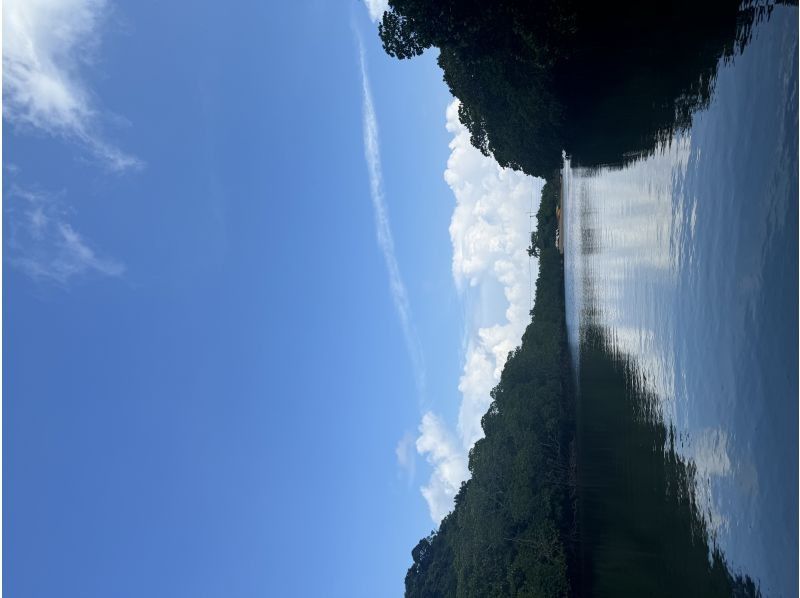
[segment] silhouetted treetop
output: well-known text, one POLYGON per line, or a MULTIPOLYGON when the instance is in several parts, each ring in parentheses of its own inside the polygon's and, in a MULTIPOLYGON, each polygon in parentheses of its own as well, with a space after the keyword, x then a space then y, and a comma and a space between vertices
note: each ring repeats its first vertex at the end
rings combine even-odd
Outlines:
POLYGON ((471 0, 390 0, 390 8, 383 16, 378 31, 387 54, 402 59, 418 56, 429 48, 439 48, 439 63, 451 92, 461 101, 460 120, 469 129, 473 144, 485 154, 494 156, 500 164, 546 178, 560 163, 562 148, 584 165, 614 162, 631 153, 651 151, 657 142, 690 125, 692 112, 710 100, 719 59, 732 56, 747 40, 753 20, 769 13, 769 3, 753 2, 740 9, 739 0, 675 0, 671 3, 610 1, 604 3, 549 0, 499 0, 491 2, 471 0))

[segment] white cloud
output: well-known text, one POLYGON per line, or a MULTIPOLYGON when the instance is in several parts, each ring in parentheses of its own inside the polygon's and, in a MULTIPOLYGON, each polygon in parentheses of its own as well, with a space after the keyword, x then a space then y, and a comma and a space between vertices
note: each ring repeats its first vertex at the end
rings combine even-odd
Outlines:
POLYGON ((370 17, 373 22, 380 20, 384 12, 389 8, 388 4, 388 0, 364 0, 369 13, 370 17))
MULTIPOLYGON (((532 281, 536 276, 539 265, 526 254, 530 241, 530 213, 537 210, 544 181, 499 166, 494 159, 483 155, 471 145, 468 132, 458 119, 458 102, 454 101, 447 109, 447 129, 454 135, 450 145, 451 153, 444 176, 455 196, 456 204, 449 229, 453 248, 452 274, 461 293, 474 295, 477 299, 470 303, 464 368, 458 387, 462 395, 457 427, 460 444, 456 450, 448 439, 447 449, 465 464, 468 451, 483 434, 480 422, 491 401, 490 391, 498 382, 509 352, 517 346, 530 319, 532 281), (491 288, 501 288, 505 305, 499 306, 486 302, 483 291, 491 288)), ((416 446, 434 467, 430 484, 422 490, 433 518, 437 523, 452 507, 452 497, 468 474, 467 468, 454 468, 450 465, 455 457, 444 460, 433 455, 442 449, 432 440, 422 441, 422 435, 416 446), (458 479, 451 477, 454 469, 459 472, 458 479)), ((430 435, 424 419, 422 428, 430 435)), ((443 428, 444 424, 436 419, 436 426, 443 428)), ((453 438, 441 432, 442 437, 453 438)))
POLYGON ((416 442, 417 451, 425 457, 434 470, 427 485, 422 487, 421 491, 428 504, 432 519, 438 523, 452 508, 454 498, 462 483, 469 475, 466 455, 459 443, 454 439, 443 422, 430 411, 423 415, 419 428, 420 435, 416 442))
POLYGON ((8 226, 8 260, 11 265, 19 268, 34 280, 47 280, 64 285, 74 278, 92 273, 107 276, 118 277, 124 273, 124 265, 112 259, 99 256, 86 241, 66 220, 66 212, 59 206, 58 198, 49 194, 33 192, 13 187, 6 193, 6 210, 8 226))
POLYGON ((374 108, 367 72, 365 54, 362 40, 356 30, 356 37, 358 41, 363 95, 363 128, 365 155, 369 173, 370 191, 373 207, 378 240, 389 275, 390 289, 395 308, 400 320, 408 352, 411 360, 418 392, 423 396, 425 385, 425 371, 421 347, 412 319, 408 294, 397 263, 383 185, 377 120, 374 108))
POLYGON ((464 447, 468 450, 482 435, 481 420, 483 414, 487 411, 491 401, 490 392, 496 383, 494 373, 496 362, 485 348, 482 343, 477 344, 472 339, 468 345, 462 374, 458 387, 463 396, 459 412, 458 425, 458 430, 463 442, 464 447))
POLYGON ((98 115, 91 93, 79 73, 81 66, 88 62, 99 39, 98 28, 106 9, 105 0, 6 0, 3 5, 3 117, 14 124, 33 127, 78 141, 106 165, 117 171, 141 166, 141 162, 105 141, 98 131, 98 115))
POLYGON ((494 322, 472 332, 468 345, 464 369, 459 386, 463 396, 458 425, 459 434, 467 451, 482 435, 480 420, 490 403, 489 392, 497 383, 509 352, 517 346, 530 319, 531 277, 535 277, 538 266, 526 253, 530 242, 531 213, 537 210, 544 181, 499 166, 494 159, 483 155, 471 145, 468 132, 458 119, 458 101, 453 101, 447 110, 447 129, 455 136, 450 144, 451 152, 444 178, 454 192, 456 203, 449 230, 453 247, 453 276, 459 289, 490 284, 501 287, 506 304, 504 312, 494 314, 494 322))
POLYGON ((402 471, 406 474, 409 484, 411 483, 414 478, 416 470, 416 457, 414 449, 415 442, 415 438, 412 433, 407 431, 399 441, 395 449, 396 456, 398 465, 402 471))

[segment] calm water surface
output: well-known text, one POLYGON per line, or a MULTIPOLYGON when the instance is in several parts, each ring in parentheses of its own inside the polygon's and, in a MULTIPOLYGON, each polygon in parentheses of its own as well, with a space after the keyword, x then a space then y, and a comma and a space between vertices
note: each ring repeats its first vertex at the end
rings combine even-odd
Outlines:
MULTIPOLYGON (((675 432, 675 450, 691 466, 693 491, 708 532, 733 572, 748 574, 766 596, 797 596, 798 564, 798 215, 797 8, 777 7, 771 19, 756 25, 752 40, 740 55, 720 66, 714 95, 710 106, 694 115, 692 129, 661 145, 655 154, 622 167, 583 168, 564 161, 564 222, 567 317, 571 350, 580 370, 588 330, 600 329, 611 353, 627 361, 633 384, 655 400, 658 417, 675 432)), ((592 380, 583 375, 578 381, 581 396, 592 380)), ((638 499, 635 489, 627 497, 632 508, 638 499)))

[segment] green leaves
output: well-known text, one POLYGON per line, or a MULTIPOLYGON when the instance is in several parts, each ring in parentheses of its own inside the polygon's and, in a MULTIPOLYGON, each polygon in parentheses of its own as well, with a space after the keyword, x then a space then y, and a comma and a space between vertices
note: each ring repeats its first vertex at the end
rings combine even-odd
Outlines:
MULTIPOLYGON (((412 552, 414 562, 406 577, 406 596, 519 596, 556 597, 568 594, 567 538, 573 531, 564 514, 572 512, 568 487, 570 481, 569 444, 572 438, 570 410, 562 379, 567 375, 562 260, 553 243, 539 248, 541 255, 534 316, 523 337, 522 345, 510 354, 498 385, 491 392, 493 401, 482 421, 485 436, 470 450, 469 465, 472 476, 456 496, 454 511, 445 518, 438 532, 422 540, 412 552)), ((555 212, 558 186, 548 182, 539 213, 538 239, 554 239, 557 221, 549 212, 555 212)))
POLYGON ((379 26, 379 35, 382 41, 384 50, 391 56, 400 59, 406 59, 422 54, 431 44, 420 29, 415 27, 412 20, 393 11, 386 11, 379 26))

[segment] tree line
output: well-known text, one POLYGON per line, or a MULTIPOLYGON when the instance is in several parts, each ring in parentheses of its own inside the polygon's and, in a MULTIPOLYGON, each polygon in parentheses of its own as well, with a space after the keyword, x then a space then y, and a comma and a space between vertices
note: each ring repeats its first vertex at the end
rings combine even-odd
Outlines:
POLYGON ((580 2, 576 0, 391 0, 378 29, 386 53, 400 59, 412 58, 433 47, 439 50, 438 62, 451 93, 460 100, 459 117, 470 133, 472 144, 486 155, 493 155, 499 164, 545 178, 560 165, 562 149, 584 166, 618 162, 629 155, 652 151, 656 144, 690 125, 692 113, 710 101, 719 60, 731 59, 748 41, 753 22, 771 12, 772 3, 754 0, 741 5, 740 0, 675 0, 671 2, 580 2))
POLYGON ((536 302, 520 346, 510 353, 499 382, 491 393, 492 403, 481 421, 485 436, 474 445, 469 454, 470 481, 464 482, 456 497, 454 510, 442 520, 439 529, 422 539, 412 551, 413 563, 405 578, 406 597, 503 596, 566 596, 570 589, 570 564, 574 557, 575 512, 574 475, 574 412, 567 386, 569 380, 566 345, 562 258, 555 245, 556 223, 554 216, 559 197, 558 183, 546 183, 538 213, 538 233, 532 241, 539 256, 539 274, 536 285, 536 302))
MULTIPOLYGON (((576 409, 567 349, 562 258, 555 245, 563 149, 583 166, 616 163, 654 150, 658 144, 691 125, 692 114, 711 100, 719 60, 733 60, 749 39, 754 22, 770 14, 770 2, 730 0, 592 3, 575 0, 391 0, 378 29, 386 53, 399 59, 409 59, 435 47, 446 85, 460 101, 459 118, 469 131, 473 146, 503 165, 546 179, 529 253, 540 258, 535 304, 520 346, 511 352, 482 423, 485 435, 469 452, 470 477, 457 494, 453 511, 442 520, 439 528, 416 544, 405 580, 406 596, 431 598, 512 596, 545 597, 583 595, 599 581, 597 564, 611 552, 581 538, 576 409)), ((707 576, 720 595, 757 595, 757 589, 749 578, 731 576, 718 550, 709 564, 709 541, 697 512, 684 510, 686 492, 675 499, 674 521, 687 522, 676 542, 685 542, 677 552, 689 555, 694 569, 707 576)), ((675 464, 675 476, 690 479, 691 470, 670 449, 646 467, 650 471, 662 462, 675 464)), ((601 520, 604 538, 617 520, 601 520)))

